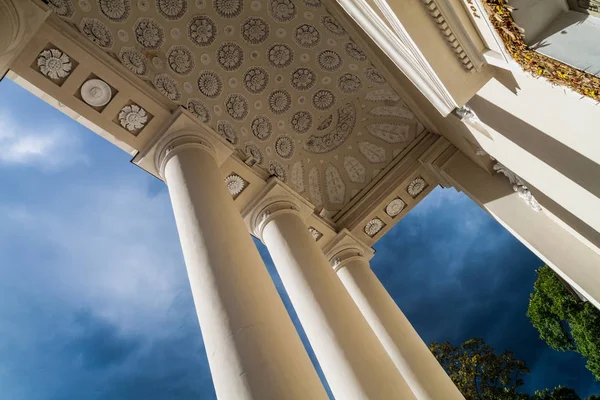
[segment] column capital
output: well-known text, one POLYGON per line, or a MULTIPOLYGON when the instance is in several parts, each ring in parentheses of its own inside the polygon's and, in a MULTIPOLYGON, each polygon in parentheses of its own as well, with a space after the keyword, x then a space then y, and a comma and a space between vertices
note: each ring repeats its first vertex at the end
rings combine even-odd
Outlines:
POLYGON ((164 167, 167 161, 181 150, 193 146, 200 146, 213 155, 219 168, 234 152, 234 146, 210 127, 200 122, 197 118, 184 108, 180 107, 173 112, 171 118, 157 134, 154 138, 145 145, 134 158, 133 162, 142 168, 160 178, 164 178, 164 167))
POLYGON ((309 201, 302 197, 278 179, 274 177, 269 179, 266 185, 261 192, 257 194, 255 198, 242 212, 243 217, 247 225, 252 233, 259 238, 262 238, 262 233, 263 229, 267 224, 278 216, 287 213, 296 213, 304 220, 310 216, 314 211, 314 207, 309 201))
POLYGON ((323 250, 327 258, 336 272, 343 267, 350 261, 358 259, 361 259, 367 262, 374 256, 374 250, 355 237, 351 232, 344 227, 323 250))
POLYGON ((164 168, 169 159, 170 159, 180 151, 192 147, 198 147, 208 152, 216 159, 216 151, 214 147, 194 130, 182 130, 176 132, 168 137, 160 147, 157 147, 155 154, 155 166, 160 175, 164 180, 164 168))

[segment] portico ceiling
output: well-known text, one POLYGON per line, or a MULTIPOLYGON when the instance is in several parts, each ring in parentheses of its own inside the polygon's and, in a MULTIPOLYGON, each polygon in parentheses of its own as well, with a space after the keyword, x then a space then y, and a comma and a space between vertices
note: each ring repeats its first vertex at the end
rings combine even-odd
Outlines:
POLYGON ((319 0, 61 0, 49 0, 49 6, 65 20, 77 27, 81 33, 176 105, 184 106, 202 122, 208 125, 247 155, 252 156, 260 167, 277 176, 318 207, 332 212, 339 211, 425 129, 370 61, 367 52, 359 47, 319 0))

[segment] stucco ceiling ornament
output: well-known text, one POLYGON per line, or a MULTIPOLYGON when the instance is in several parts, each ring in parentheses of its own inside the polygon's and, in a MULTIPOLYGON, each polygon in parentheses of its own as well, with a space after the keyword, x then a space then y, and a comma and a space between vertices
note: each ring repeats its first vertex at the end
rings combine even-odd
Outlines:
POLYGON ((331 108, 334 104, 336 100, 335 95, 330 90, 324 89, 316 91, 312 98, 312 103, 313 107, 317 109, 322 111, 331 108))
POLYGON ((414 119, 414 114, 407 108, 401 105, 394 106, 382 106, 374 108, 369 111, 370 114, 375 116, 392 117, 396 117, 405 119, 409 120, 414 119))
POLYGON ((104 106, 109 103, 112 97, 112 92, 110 86, 105 82, 99 79, 90 79, 83 84, 80 90, 81 95, 83 100, 89 105, 95 107, 100 107, 104 106))
POLYGON ((298 133, 305 133, 309 131, 312 125, 312 115, 307 111, 301 110, 294 113, 291 119, 291 125, 293 130, 298 133))
POLYGON ((542 210, 542 207, 534 197, 524 181, 517 175, 501 163, 497 162, 493 167, 493 168, 497 173, 501 173, 507 177, 514 190, 536 213, 542 210))
POLYGON ((367 129, 371 135, 385 142, 390 144, 394 144, 402 142, 406 142, 408 140, 409 128, 407 125, 403 125, 391 123, 379 123, 367 125, 367 129))
POLYGON ((339 77, 338 84, 339 89, 343 92, 348 94, 358 92, 362 87, 362 83, 359 77, 350 73, 346 73, 339 77))
POLYGON ((91 8, 91 5, 89 0, 78 0, 78 4, 80 8, 84 11, 89 12, 91 8))
POLYGON ((269 109, 276 115, 282 114, 288 111, 291 105, 291 95, 286 90, 280 89, 281 90, 276 90, 271 93, 268 98, 269 109))
POLYGON ((57 80, 68 77, 72 70, 72 63, 69 57, 61 51, 55 48, 52 49, 44 50, 39 55, 37 59, 37 64, 42 74, 47 77, 53 80, 57 80))
POLYGON ((314 85, 316 81, 316 75, 311 69, 307 68, 299 68, 292 72, 290 81, 292 86, 297 90, 302 91, 310 89, 314 85))
POLYGON ((164 29, 154 20, 150 18, 139 18, 134 25, 134 30, 136 41, 143 47, 151 50, 155 50, 161 47, 165 39, 164 29))
POLYGON ((241 26, 241 33, 242 37, 247 43, 255 45, 260 44, 264 42, 268 39, 270 32, 270 28, 268 24, 262 19, 257 17, 250 17, 243 22, 241 26))
POLYGON ((234 126, 230 123, 226 121, 218 121, 217 126, 217 132, 229 142, 235 145, 238 143, 238 138, 237 133, 234 126))
POLYGON ((285 44, 275 44, 269 48, 267 52, 267 57, 269 62, 273 67, 278 68, 285 68, 289 66, 293 60, 294 55, 291 48, 285 44))
POLYGON ((393 218, 394 217, 400 214, 406 205, 403 200, 399 198, 395 198, 386 206, 385 211, 389 216, 393 218))
POLYGON ((303 24, 296 27, 293 32, 293 37, 297 44, 301 47, 307 48, 311 48, 317 45, 320 41, 320 34, 317 28, 309 24, 303 24))
POLYGON ((185 14, 187 10, 187 0, 156 0, 156 6, 158 13, 166 19, 171 20, 177 20, 182 18, 185 14))
POLYGON ((406 189, 408 193, 409 194, 414 198, 415 198, 424 191, 427 186, 428 186, 426 181, 421 177, 417 177, 412 181, 409 184, 406 189))
POLYGON ((236 120, 241 120, 245 119, 248 114, 248 108, 249 108, 247 99, 240 94, 232 93, 227 98, 225 104, 226 111, 228 115, 232 118, 236 120))
POLYGON ((74 9, 71 0, 49 0, 48 5, 56 14, 62 17, 70 19, 74 14, 74 9))
POLYGON ((339 54, 334 51, 330 50, 324 50, 318 54, 317 59, 319 65, 322 69, 330 72, 339 69, 342 65, 342 59, 339 54))
POLYGON ((148 115, 145 109, 137 105, 134 104, 123 107, 119 113, 118 118, 121 125, 123 127, 129 131, 134 132, 138 130, 143 129, 148 121, 148 115))
POLYGON ((269 76, 267 72, 264 68, 258 67, 252 67, 246 71, 243 77, 243 82, 245 87, 250 93, 255 94, 259 94, 265 90, 269 82, 269 76))
POLYGON ((79 29, 87 38, 98 46, 104 48, 109 49, 113 46, 114 40, 109 28, 103 23, 99 20, 94 18, 83 18, 79 25, 79 29))
POLYGON ((302 193, 305 191, 304 176, 304 169, 302 161, 298 161, 293 164, 290 173, 290 183, 298 193, 302 193))
POLYGON ((319 169, 314 166, 310 171, 308 176, 309 188, 309 193, 312 200, 314 204, 318 207, 322 206, 323 202, 320 184, 319 169))
POLYGON ((251 142, 246 142, 244 148, 244 152, 248 155, 255 159, 258 164, 263 164, 264 158, 263 154, 259 147, 255 143, 251 142))
POLYGON ((277 154, 281 157, 285 159, 290 159, 294 155, 295 147, 294 140, 289 136, 281 136, 276 139, 275 144, 275 150, 277 154))
POLYGON ((346 191, 346 186, 342 177, 339 171, 333 164, 329 163, 325 171, 325 186, 328 197, 330 203, 336 204, 340 204, 344 202, 345 195, 346 191))
POLYGON ((309 227, 308 230, 311 235, 315 241, 317 241, 323 236, 321 232, 319 232, 316 228, 312 227, 309 227))
POLYGON ((217 25, 212 19, 205 15, 199 15, 192 18, 188 24, 187 31, 189 40, 198 46, 203 47, 208 46, 215 41, 217 34, 217 25))
POLYGON ((333 115, 331 114, 321 122, 317 127, 317 131, 323 131, 330 127, 333 121, 333 115))
POLYGON ((204 103, 197 99, 189 99, 187 103, 187 107, 188 111, 198 118, 202 122, 207 124, 210 120, 210 114, 208 109, 204 103))
POLYGON ((379 85, 382 85, 386 83, 386 79, 374 68, 370 67, 366 67, 363 72, 365 76, 368 79, 372 82, 379 85))
POLYGON ((285 182, 286 178, 286 171, 284 166, 279 163, 275 161, 270 161, 269 164, 269 172, 272 176, 276 176, 280 180, 285 182))
POLYGON ((380 89, 369 92, 366 94, 365 99, 372 102, 396 102, 400 100, 400 98, 393 90, 385 88, 386 89, 380 89))
POLYGON ((236 174, 231 174, 225 178, 225 182, 229 193, 235 198, 245 189, 246 185, 246 181, 240 176, 236 174))
POLYGON ((241 14, 243 7, 243 0, 213 0, 213 6, 218 15, 224 18, 234 18, 241 14))
POLYGON ((180 75, 188 75, 192 72, 195 67, 195 62, 194 57, 190 50, 184 46, 178 45, 179 46, 174 46, 168 51, 167 56, 168 63, 171 70, 180 75))
POLYGON ((339 23, 336 19, 331 16, 327 15, 328 16, 323 16, 321 19, 321 23, 327 30, 335 35, 340 36, 344 35, 346 33, 344 29, 339 23))
POLYGON ((149 8, 149 0, 138 0, 137 2, 137 6, 140 11, 147 11, 149 8))
POLYGON ((270 138, 272 131, 272 124, 268 117, 261 115, 257 115, 253 120, 251 124, 251 130, 254 136, 260 140, 264 141, 270 138))
POLYGON ((369 237, 373 237, 376 235, 385 227, 385 223, 380 219, 376 217, 372 219, 365 225, 364 230, 364 231, 369 237))
POLYGON ((356 108, 353 103, 348 103, 338 110, 338 118, 335 127, 328 133, 322 136, 317 136, 311 135, 304 145, 304 147, 308 152, 321 154, 329 152, 338 147, 347 140, 353 130, 357 119, 356 108))
POLYGON ((131 7, 130 0, 97 0, 100 11, 105 17, 112 21, 117 22, 122 22, 126 20, 129 16, 131 11, 131 7))
POLYGON ((347 42, 344 46, 345 51, 346 50, 347 54, 353 58, 358 61, 364 61, 367 59, 366 55, 355 43, 351 42, 347 42))
POLYGON ((304 0, 304 4, 305 4, 310 7, 316 8, 321 7, 322 4, 320 0, 304 0))
POLYGON ((244 58, 243 50, 239 45, 233 42, 226 42, 219 47, 216 53, 216 60, 220 67, 227 71, 232 71, 238 69, 242 65, 244 58))
POLYGON ((269 11, 271 15, 276 21, 281 22, 287 22, 293 19, 296 15, 297 10, 295 5, 292 0, 269 0, 269 11))
POLYGON ((159 92, 169 99, 173 101, 179 101, 181 98, 181 91, 176 81, 170 75, 166 74, 159 74, 154 77, 154 85, 159 92))
POLYGON ((382 163, 386 161, 386 150, 385 148, 366 141, 361 141, 358 145, 360 153, 371 163, 382 163))
POLYGON ((366 179, 366 169, 363 164, 360 163, 355 157, 351 156, 346 156, 343 163, 346 171, 351 182, 356 183, 365 183, 366 179))
POLYGON ((209 98, 215 98, 219 97, 223 89, 223 85, 220 76, 216 73, 212 71, 202 71, 199 75, 197 82, 198 87, 200 92, 204 95, 209 98))

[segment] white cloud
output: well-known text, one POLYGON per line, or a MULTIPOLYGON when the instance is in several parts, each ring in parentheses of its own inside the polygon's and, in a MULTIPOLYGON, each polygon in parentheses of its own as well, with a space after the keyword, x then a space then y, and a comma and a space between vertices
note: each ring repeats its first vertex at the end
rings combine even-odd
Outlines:
POLYGON ((53 126, 39 125, 34 128, 17 120, 6 111, 0 110, 0 164, 11 165, 21 165, 34 166, 46 171, 57 171, 78 163, 89 163, 89 159, 81 153, 81 145, 77 136, 69 133, 60 125, 53 126))

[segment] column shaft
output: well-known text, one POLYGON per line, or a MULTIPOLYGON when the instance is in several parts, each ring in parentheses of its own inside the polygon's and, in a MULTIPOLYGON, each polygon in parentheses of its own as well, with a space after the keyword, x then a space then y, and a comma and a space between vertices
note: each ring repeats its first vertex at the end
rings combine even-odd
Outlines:
POLYGON ((284 285, 335 397, 341 400, 367 400, 414 399, 414 396, 380 343, 330 266, 323 253, 309 233, 305 224, 298 213, 277 211, 263 223, 262 236, 264 242, 267 246, 284 285))
POLYGON ((363 257, 352 257, 340 265, 337 274, 362 313, 381 342, 392 360, 412 390, 418 400, 464 400, 464 398, 415 330, 370 268, 368 260, 363 257))
POLYGON ((327 396, 274 285, 236 207, 224 184, 216 162, 209 150, 200 145, 186 144, 172 150, 164 168, 164 174, 169 190, 188 274, 209 363, 218 399, 237 400, 326 399, 327 396))

